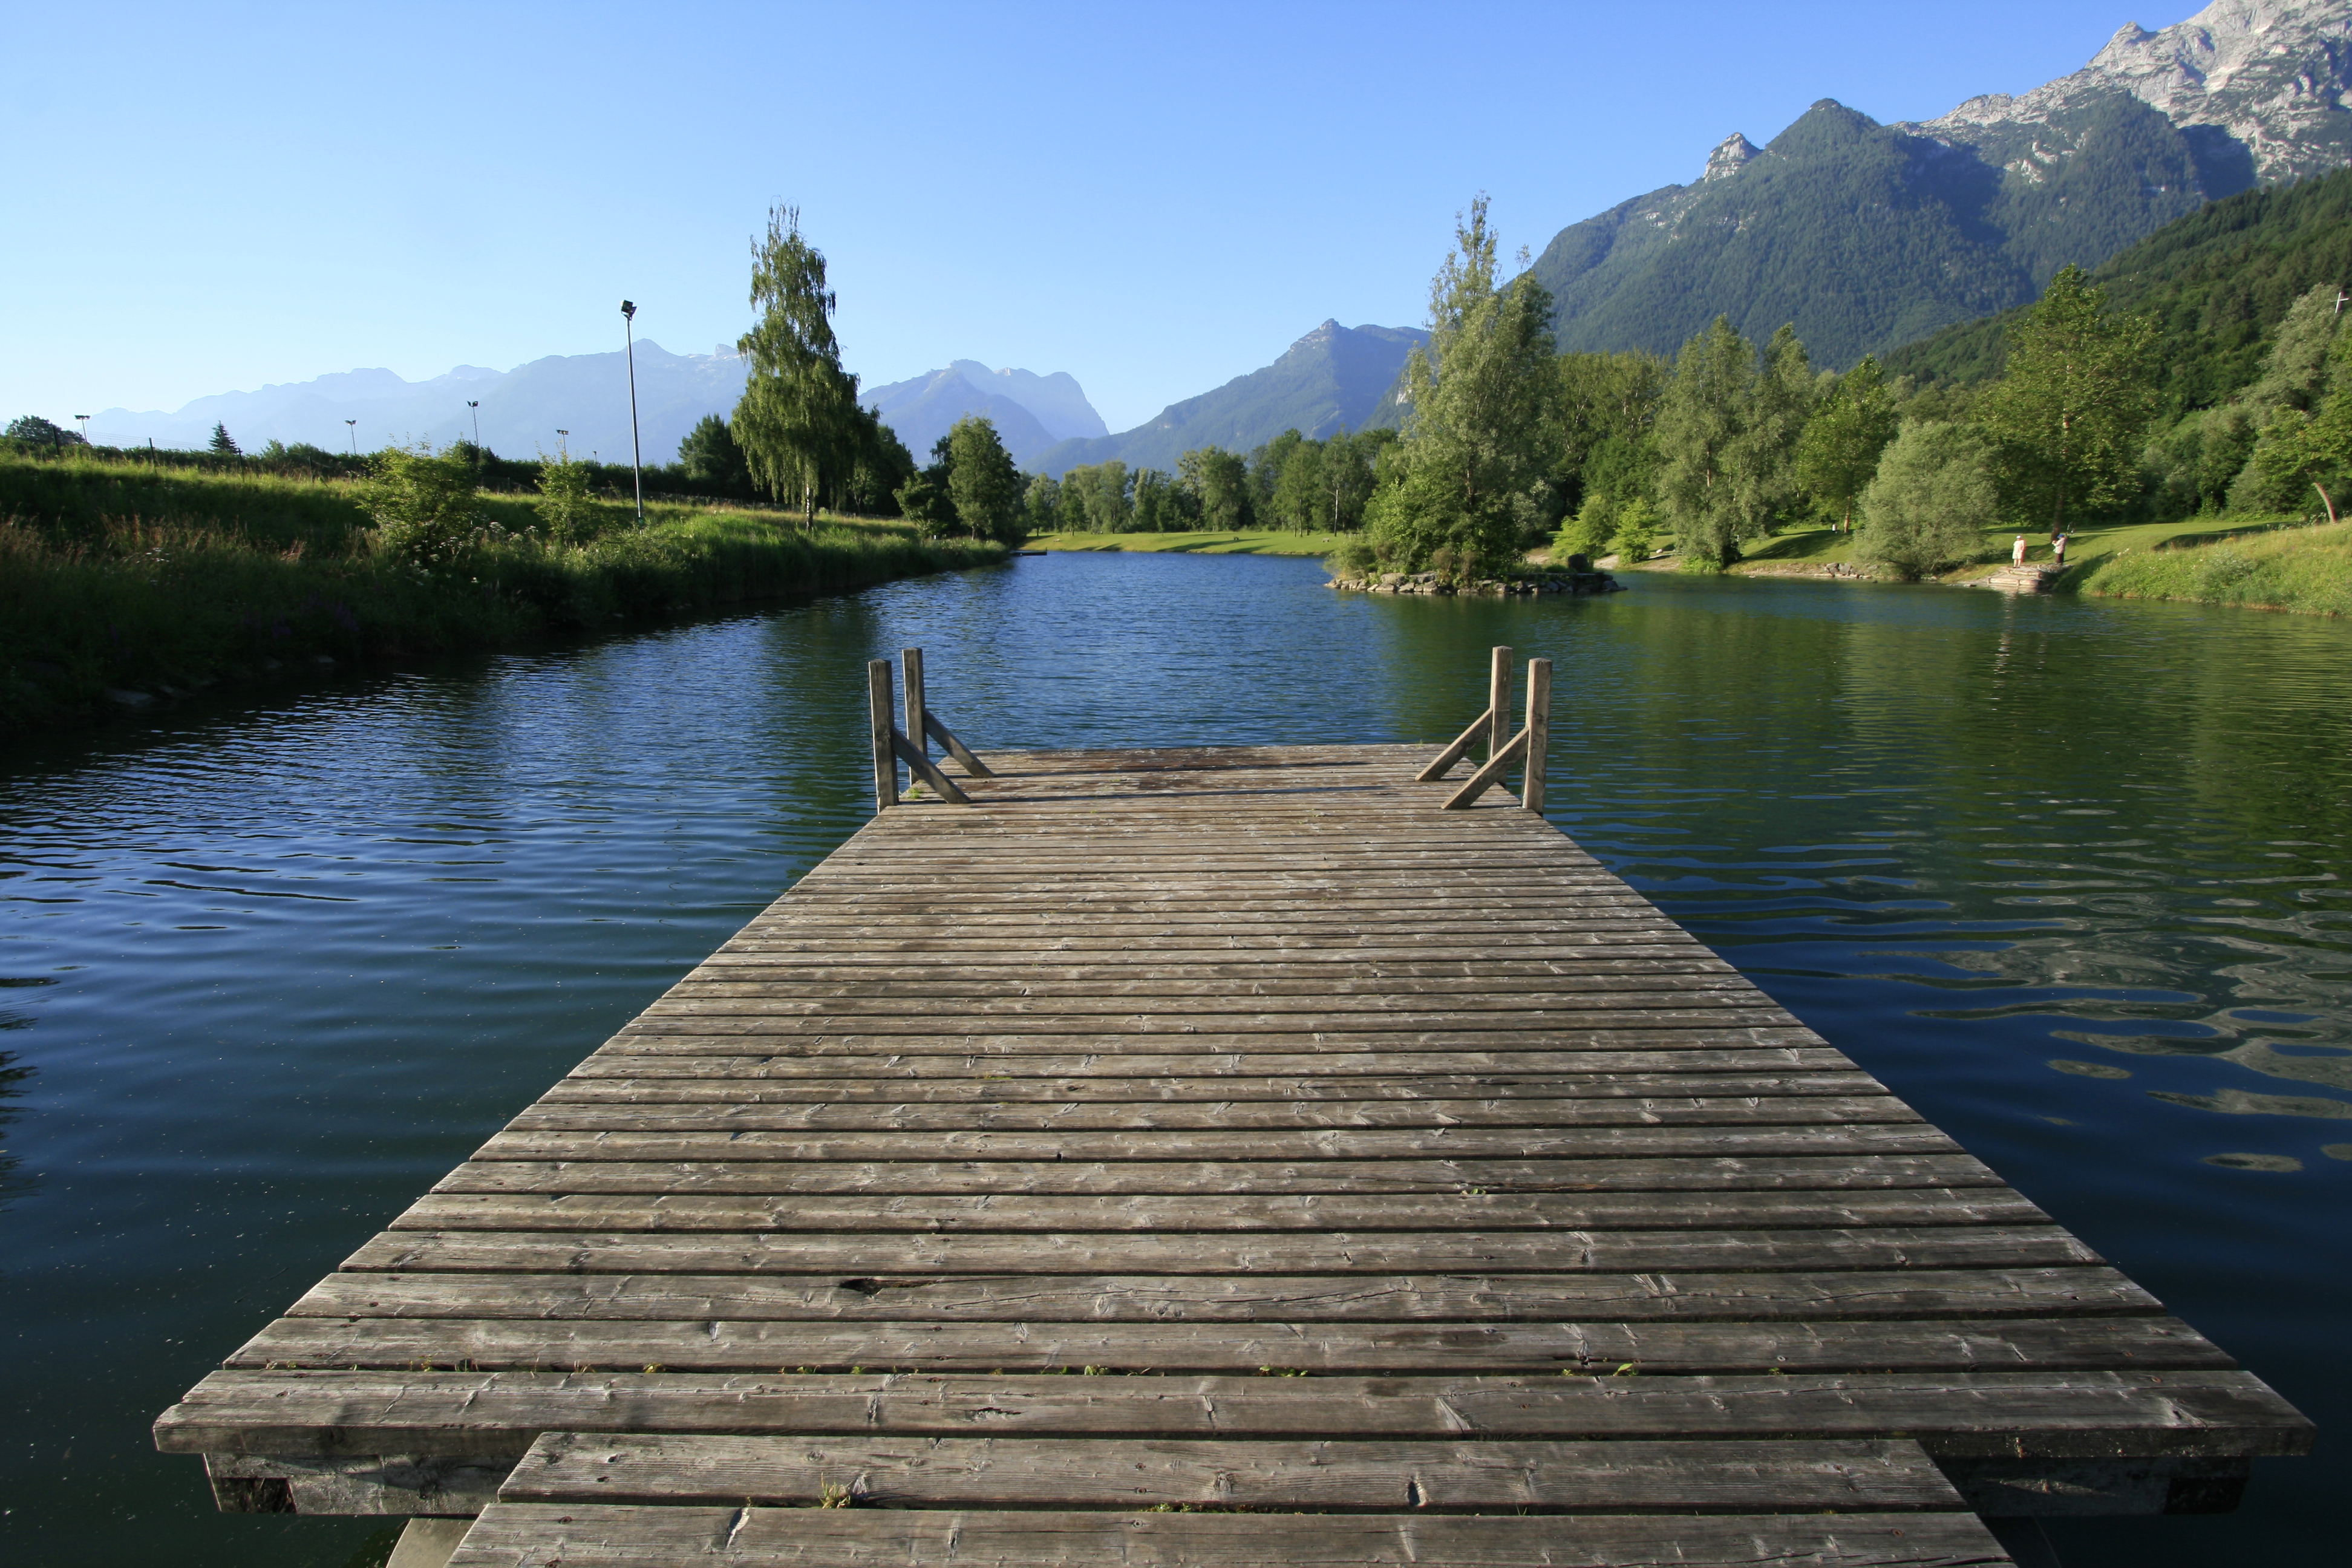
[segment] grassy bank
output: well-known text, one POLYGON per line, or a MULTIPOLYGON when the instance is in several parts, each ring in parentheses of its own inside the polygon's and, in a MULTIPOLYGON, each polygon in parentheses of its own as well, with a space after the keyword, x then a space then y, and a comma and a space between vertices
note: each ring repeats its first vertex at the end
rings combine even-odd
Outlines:
POLYGON ((1060 533, 1031 539, 1025 548, 1033 550, 1075 552, 1112 552, 1227 553, 1322 557, 1333 552, 1349 535, 1335 533, 1306 533, 1254 530, 1250 531, 1108 534, 1089 533, 1060 533))
POLYGON ((2160 548, 2116 552, 2067 574, 2063 586, 2100 596, 2179 600, 2321 615, 2352 615, 2352 522, 2315 527, 2288 528, 2207 542, 2176 542, 2160 548))
POLYGON ((637 531, 626 508, 609 509, 584 543, 546 543, 531 498, 484 496, 478 504, 488 527, 455 563, 429 570, 375 552, 369 520, 348 482, 0 457, 0 730, 72 721, 118 706, 310 664, 374 662, 523 642, 546 634, 603 627, 1003 560, 1002 546, 961 540, 923 541, 909 525, 822 516, 811 531, 793 514, 750 507, 648 506, 648 526, 637 531))
MULTIPOLYGON (((2089 567, 2111 555, 2266 532, 2293 524, 2293 519, 2261 517, 2242 519, 2197 518, 2165 523, 2087 527, 2070 532, 2067 557, 2070 567, 2089 567)), ((1805 573, 1837 566, 1866 570, 1868 565, 1856 550, 1857 536, 1816 527, 1748 543, 1744 559, 1729 569, 1735 574, 1766 575, 1805 573)), ((1938 577, 1944 583, 1962 583, 1987 575, 2010 562, 2015 528, 1989 530, 1969 562, 1938 577)), ((2046 535, 2028 530, 2029 562, 2046 563, 2052 556, 2046 535)), ((1655 565, 1671 569, 1676 563, 1663 557, 1655 565)), ((2069 572, 2069 584, 2079 579, 2080 573, 2069 572)))

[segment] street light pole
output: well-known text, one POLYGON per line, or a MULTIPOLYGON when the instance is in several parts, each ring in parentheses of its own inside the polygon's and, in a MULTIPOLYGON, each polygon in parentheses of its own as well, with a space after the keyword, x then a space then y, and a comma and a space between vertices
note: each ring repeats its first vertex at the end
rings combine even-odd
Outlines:
POLYGON ((633 476, 635 480, 636 525, 642 529, 645 520, 643 502, 641 463, 641 447, 639 443, 637 405, 634 375, 633 321, 636 308, 633 302, 625 299, 620 307, 625 319, 625 346, 627 356, 632 421, 633 476))
POLYGON ((467 406, 473 412, 474 444, 478 454, 480 447, 478 422, 478 400, 467 400, 467 406))
POLYGON ((346 419, 345 422, 350 433, 352 454, 356 458, 356 451, 355 419, 346 419))
POLYGON ((89 442, 87 432, 89 422, 91 416, 86 414, 78 414, 73 416, 80 425, 84 446, 88 447, 89 442))

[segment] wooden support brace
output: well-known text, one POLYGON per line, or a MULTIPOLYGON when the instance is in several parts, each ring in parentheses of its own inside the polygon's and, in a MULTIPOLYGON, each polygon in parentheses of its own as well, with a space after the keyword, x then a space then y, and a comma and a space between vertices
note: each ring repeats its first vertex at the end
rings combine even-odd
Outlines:
POLYGON ((966 805, 971 805, 970 797, 934 764, 931 760, 903 735, 894 731, 891 738, 893 749, 898 758, 905 761, 914 775, 939 794, 949 804, 966 805))
POLYGON ((1484 738, 1490 761, 1507 744, 1507 707, 1512 679, 1512 648, 1497 645, 1490 652, 1490 700, 1487 708, 1416 776, 1415 782, 1432 782, 1443 777, 1454 763, 1469 753, 1484 738))
POLYGON ((871 660, 867 664, 875 787, 877 812, 898 805, 897 762, 893 742, 896 737, 891 666, 888 660, 871 660))
POLYGON ((1466 808, 1489 788, 1502 780, 1514 762, 1526 752, 1528 741, 1528 731, 1522 730, 1507 742, 1493 759, 1484 765, 1444 803, 1442 809, 1454 810, 1466 808))
POLYGON ((947 750, 950 755, 971 775, 979 777, 993 777, 993 772, 970 751, 961 740, 933 715, 925 713, 925 724, 927 732, 930 738, 938 740, 947 750))
POLYGON ((1415 782, 1432 782, 1443 777, 1454 763, 1468 753, 1488 731, 1492 715, 1483 711, 1471 724, 1416 776, 1415 782))
POLYGON ((963 742, 928 709, 923 669, 923 652, 919 647, 901 650, 907 687, 905 732, 915 749, 928 755, 928 741, 936 739, 945 747, 950 756, 973 776, 989 777, 994 774, 963 742))

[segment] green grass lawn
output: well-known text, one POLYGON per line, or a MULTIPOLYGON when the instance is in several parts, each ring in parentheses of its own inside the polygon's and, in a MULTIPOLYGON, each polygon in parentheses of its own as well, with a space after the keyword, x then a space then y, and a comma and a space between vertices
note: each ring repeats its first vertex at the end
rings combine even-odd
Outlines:
POLYGON ((1333 552, 1349 535, 1334 533, 1303 533, 1260 530, 1244 531, 1108 534, 1088 533, 1060 533, 1031 539, 1023 548, 1038 551, 1227 553, 1320 557, 1333 552))
MULTIPOLYGON (((2267 532, 2296 525, 2300 520, 2287 517, 2244 519, 2197 518, 2165 523, 2087 527, 2071 533, 2066 555, 2069 567, 2088 566, 2105 557, 2127 552, 2145 552, 2161 545, 2184 547, 2267 532)), ((1823 527, 1785 533, 1748 545, 1743 561, 1730 569, 1735 573, 1769 574, 1775 567, 1792 565, 1864 564, 1854 547, 1857 537, 1823 527)), ((2009 562, 2016 529, 1988 530, 1983 546, 1973 562, 1940 576, 1939 581, 1960 584, 1989 574, 2009 562)), ((2048 563, 2052 555, 2045 532, 2028 530, 2028 563, 2048 563)), ((1671 557, 1653 564, 1672 568, 1671 557)))

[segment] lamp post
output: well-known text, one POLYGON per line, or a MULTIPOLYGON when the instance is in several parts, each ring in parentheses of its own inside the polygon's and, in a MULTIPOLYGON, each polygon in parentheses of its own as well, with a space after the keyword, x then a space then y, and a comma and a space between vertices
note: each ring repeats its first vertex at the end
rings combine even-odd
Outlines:
POLYGON ((467 405, 473 413, 474 444, 478 454, 480 445, 478 420, 478 400, 467 400, 467 405))
POLYGON ((568 430, 560 428, 556 432, 560 438, 559 449, 562 461, 568 462, 568 430))
POLYGON ((84 447, 89 446, 87 432, 89 422, 91 416, 86 414, 78 414, 73 416, 80 425, 84 447))
POLYGON ((352 455, 356 456, 356 437, 355 434, 356 419, 347 419, 345 421, 350 434, 352 455))
POLYGON ((645 521, 643 503, 641 465, 641 447, 639 442, 637 407, 634 376, 633 321, 636 309, 633 301, 625 299, 620 305, 625 320, 625 347, 627 355, 632 425, 633 465, 635 496, 635 519, 637 526, 642 528, 645 521))

